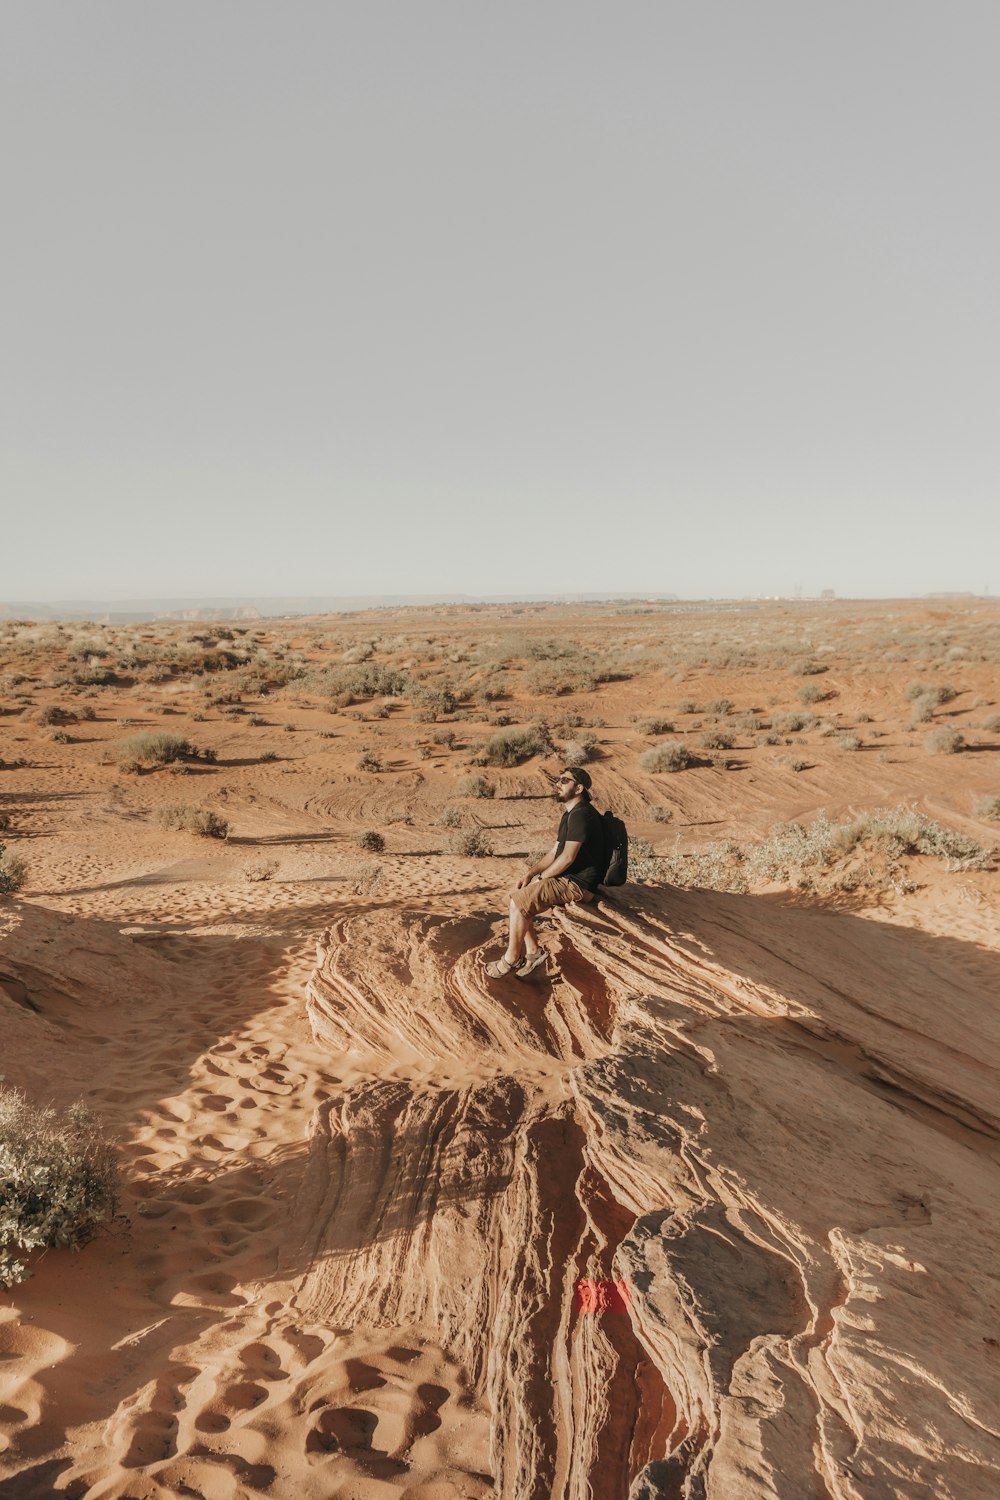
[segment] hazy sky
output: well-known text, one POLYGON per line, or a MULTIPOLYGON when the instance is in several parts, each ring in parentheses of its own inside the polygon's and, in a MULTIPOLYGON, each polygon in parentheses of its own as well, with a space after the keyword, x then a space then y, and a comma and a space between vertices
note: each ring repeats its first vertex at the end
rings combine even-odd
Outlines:
POLYGON ((901 593, 1000 586, 1000 400, 999 9, 994 0, 600 0, 354 0, 0 0, 0 118, 3 158, 0 600, 216 594, 668 590, 684 595, 771 592, 901 593))

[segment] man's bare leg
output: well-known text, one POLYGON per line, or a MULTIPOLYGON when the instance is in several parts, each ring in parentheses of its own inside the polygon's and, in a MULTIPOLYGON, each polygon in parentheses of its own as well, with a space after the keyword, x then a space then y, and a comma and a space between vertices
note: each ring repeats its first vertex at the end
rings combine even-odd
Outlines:
POLYGON ((505 957, 508 963, 516 964, 524 957, 528 957, 538 951, 539 945, 531 919, 521 912, 512 899, 509 906, 509 937, 505 957))

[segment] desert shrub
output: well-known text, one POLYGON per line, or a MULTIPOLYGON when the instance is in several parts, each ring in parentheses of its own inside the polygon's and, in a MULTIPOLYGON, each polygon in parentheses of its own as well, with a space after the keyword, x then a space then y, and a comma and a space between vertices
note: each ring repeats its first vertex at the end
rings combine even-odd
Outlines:
POLYGON ((993 715, 983 721, 981 727, 986 732, 1000 734, 1000 715, 993 715))
POLYGON ((448 842, 450 852, 467 857, 486 857, 494 854, 494 847, 488 832, 481 827, 457 830, 448 842))
POLYGON ((670 719, 655 717, 639 721, 638 727, 641 733, 652 736, 673 733, 675 729, 674 723, 670 719))
POLYGON ((659 804, 653 804, 649 809, 651 819, 657 823, 666 824, 670 823, 673 819, 673 810, 665 807, 659 804))
POLYGON ((130 760, 142 763, 167 764, 178 760, 197 756, 198 752, 188 740, 176 734, 163 731, 136 735, 117 742, 116 754, 120 761, 130 760))
POLYGON ((986 796, 977 799, 973 810, 976 816, 993 820, 1000 821, 1000 796, 986 796))
POLYGON ((57 705, 45 705, 32 710, 25 716, 35 723, 43 727, 73 723, 77 715, 57 705))
POLYGON ((817 684, 812 682, 808 682, 798 689, 796 695, 799 701, 804 704, 813 704, 824 700, 830 695, 817 684))
POLYGON ((462 824, 462 818, 459 809, 453 807, 449 807, 444 809, 438 820, 441 826, 452 828, 459 828, 462 824))
POLYGON ((922 696, 912 700, 911 721, 913 725, 929 722, 933 720, 935 704, 931 697, 922 696))
POLYGON ((678 772, 690 766, 692 762, 692 757, 686 745, 679 741, 668 741, 649 749, 641 754, 639 764, 643 770, 654 773, 671 772, 678 772))
POLYGON ((859 723, 867 724, 874 723, 873 716, 865 712, 860 712, 857 717, 859 723))
POLYGON ((757 744, 761 746, 774 746, 782 743, 782 736, 774 731, 770 731, 762 735, 758 736, 757 744))
POLYGON ((768 721, 751 712, 745 712, 734 717, 731 721, 731 727, 739 733, 749 735, 753 734, 767 726, 768 721))
POLYGON ((229 821, 214 811, 181 804, 171 804, 158 809, 155 815, 155 819, 159 826, 167 830, 188 832, 199 836, 220 839, 227 839, 230 829, 229 821))
POLYGON ((278 868, 278 861, 270 858, 262 858, 250 862, 244 867, 243 874, 245 879, 250 882, 262 882, 271 879, 278 868))
POLYGON ((0 1284, 10 1287, 27 1279, 29 1272, 21 1256, 35 1249, 65 1247, 76 1250, 92 1238, 102 1223, 112 1220, 117 1206, 118 1181, 113 1149, 84 1105, 75 1105, 64 1113, 31 1104, 21 1091, 0 1086, 0 1284))
POLYGON ((678 704, 677 713, 685 715, 692 715, 701 712, 699 706, 692 700, 683 700, 678 704))
POLYGON ((920 699, 926 699, 935 706, 939 706, 951 701, 958 696, 958 690, 948 683, 933 683, 914 680, 909 683, 905 690, 905 695, 908 700, 913 701, 920 699))
POLYGON ((432 743, 439 746, 450 749, 454 748, 457 738, 455 731, 450 729, 436 730, 432 736, 432 743))
POLYGON ((927 751, 933 754, 952 754, 961 751, 965 745, 964 736, 957 730, 948 726, 941 726, 928 734, 925 738, 924 744, 927 751))
POLYGON ((863 742, 860 736, 853 732, 848 732, 840 734, 837 739, 837 745, 844 750, 855 751, 859 751, 863 746, 863 742))
POLYGON ((735 734, 720 729, 711 729, 701 734, 699 742, 702 748, 724 750, 733 748, 736 742, 735 734))
POLYGON ((819 663, 811 659, 808 659, 795 664, 791 667, 792 675, 801 676, 812 676, 826 673, 829 669, 827 665, 819 663))
POLYGON ((811 730, 816 726, 817 721, 816 716, 810 713, 792 712, 776 715, 772 719, 772 728, 782 734, 786 734, 811 730))
POLYGON ((23 887, 27 872, 27 865, 21 856, 0 844, 0 895, 7 894, 12 894, 23 887))
POLYGON ((657 878, 673 885, 740 891, 776 882, 815 892, 911 889, 898 863, 905 855, 928 855, 944 859, 951 870, 988 870, 993 856, 968 836, 936 823, 911 807, 875 809, 838 824, 822 813, 806 826, 796 822, 776 826, 765 839, 747 846, 724 840, 687 853, 677 848, 659 861, 657 878))
POLYGON ((809 763, 801 759, 792 759, 789 763, 790 769, 796 773, 800 773, 809 769, 809 763))
POLYGON ((482 763, 499 767, 513 767, 526 761, 537 754, 545 754, 552 750, 551 738, 547 725, 540 722, 522 729, 504 729, 490 736, 484 747, 482 763))
POLYGON ((361 755, 356 763, 357 769, 364 771, 379 773, 385 770, 384 761, 372 750, 365 750, 361 755))
POLYGON ((560 666, 539 666, 531 669, 527 677, 527 687, 532 694, 540 696, 564 696, 579 692, 592 692, 597 684, 597 677, 591 673, 584 670, 571 670, 560 666))
POLYGON ((486 777, 478 774, 473 774, 462 778, 458 785, 458 795, 465 797, 491 799, 495 797, 496 791, 495 784, 486 777))
POLYGON ((75 743, 75 739, 66 731, 62 729, 53 729, 48 737, 55 743, 68 744, 75 743))
POLYGON ((562 759, 565 766, 582 766, 592 759, 598 741, 592 736, 580 736, 565 743, 562 750, 562 759))
POLYGON ((729 713, 735 706, 733 701, 725 697, 721 697, 707 701, 705 707, 705 712, 710 714, 725 715, 729 713))
POLYGON ((385 848, 385 839, 380 833, 374 830, 366 830, 359 838, 358 843, 360 848, 371 853, 382 853, 385 848))

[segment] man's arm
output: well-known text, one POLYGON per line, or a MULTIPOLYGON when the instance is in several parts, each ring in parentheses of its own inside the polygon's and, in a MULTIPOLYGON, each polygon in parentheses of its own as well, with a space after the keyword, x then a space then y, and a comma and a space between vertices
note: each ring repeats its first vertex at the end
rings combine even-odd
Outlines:
POLYGON ((549 863, 539 874, 540 879, 553 878, 561 873, 572 864, 582 846, 582 840, 566 843, 556 858, 550 857, 549 863))
POLYGON ((525 871, 517 881, 517 887, 522 888, 535 879, 544 878, 549 872, 548 867, 557 859, 558 849, 558 839, 543 857, 525 871))

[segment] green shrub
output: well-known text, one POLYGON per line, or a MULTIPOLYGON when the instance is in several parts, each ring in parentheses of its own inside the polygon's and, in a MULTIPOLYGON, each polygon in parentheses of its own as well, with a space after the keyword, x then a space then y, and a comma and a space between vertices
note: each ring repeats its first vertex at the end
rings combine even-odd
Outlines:
POLYGON ((686 745, 678 741, 665 742, 642 753, 639 763, 643 770, 654 773, 669 772, 678 772, 690 766, 692 762, 692 757, 686 745))
POLYGON ((120 761, 136 761, 141 763, 166 764, 182 759, 196 757, 198 752, 188 740, 176 734, 163 731, 136 735, 117 742, 116 755, 120 761))
POLYGON ((465 797, 491 799, 495 797, 496 791, 495 784, 486 777, 478 774, 473 774, 465 777, 459 782, 457 790, 459 795, 465 797))
POLYGON ((361 834, 358 843, 360 848, 371 853, 382 853, 385 848, 385 838, 378 832, 371 829, 361 834))
POLYGON ((13 894, 23 886, 27 872, 27 865, 21 856, 7 849, 5 845, 0 844, 0 895, 7 894, 13 894))
POLYGON ((228 820, 211 810, 180 804, 171 804, 160 809, 154 814, 157 822, 163 829, 186 832, 203 837, 227 839, 230 829, 228 820))
POLYGON ((79 1104, 60 1114, 54 1109, 32 1105, 21 1091, 0 1086, 0 1284, 10 1287, 27 1279, 29 1273, 21 1255, 40 1248, 67 1247, 76 1250, 92 1238, 101 1224, 113 1218, 117 1205, 118 1181, 113 1149, 93 1117, 79 1104))

